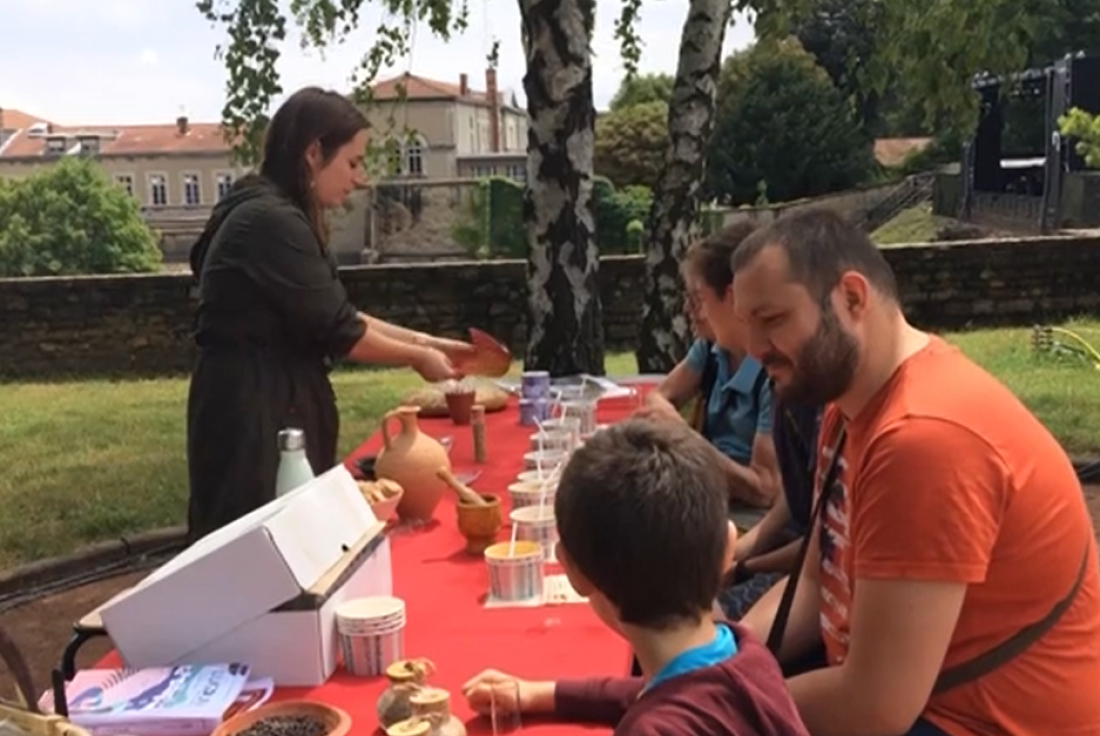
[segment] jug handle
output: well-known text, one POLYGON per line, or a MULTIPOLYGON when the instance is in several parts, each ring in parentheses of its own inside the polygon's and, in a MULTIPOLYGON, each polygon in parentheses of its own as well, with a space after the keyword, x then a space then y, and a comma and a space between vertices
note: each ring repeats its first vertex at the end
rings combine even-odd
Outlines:
POLYGON ((381 431, 383 443, 383 447, 386 451, 390 449, 392 440, 389 430, 389 426, 390 420, 398 414, 400 410, 392 410, 384 415, 381 422, 381 431))

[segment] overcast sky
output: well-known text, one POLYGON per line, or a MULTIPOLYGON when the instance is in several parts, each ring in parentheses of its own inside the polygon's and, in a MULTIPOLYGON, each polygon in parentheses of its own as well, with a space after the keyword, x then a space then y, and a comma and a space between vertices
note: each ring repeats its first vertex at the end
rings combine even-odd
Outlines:
MULTIPOLYGON (((200 15, 193 0, 0 0, 0 107, 17 109, 61 124, 162 122, 174 120, 181 112, 200 121, 218 121, 223 101, 226 72, 214 56, 215 45, 224 40, 224 29, 211 27, 200 15)), ((425 27, 419 29, 411 57, 386 75, 410 71, 421 76, 456 82, 460 73, 467 72, 474 88, 483 88, 485 60, 494 38, 500 39, 500 86, 515 92, 522 105, 523 62, 518 8, 515 0, 470 0, 470 27, 466 34, 447 44, 432 37, 425 27)), ((290 91, 309 84, 344 89, 362 51, 368 48, 380 17, 374 10, 365 14, 360 34, 322 59, 317 51, 301 52, 297 36, 288 39, 279 66, 283 87, 290 91)), ((680 31, 686 16, 687 0, 661 0, 644 6, 639 31, 645 42, 641 72, 675 72, 680 31)), ((613 29, 620 2, 604 0, 597 4, 594 88, 597 107, 604 108, 617 89, 623 73, 613 29)), ((726 52, 745 47, 754 38, 751 27, 743 20, 727 31, 726 52)))

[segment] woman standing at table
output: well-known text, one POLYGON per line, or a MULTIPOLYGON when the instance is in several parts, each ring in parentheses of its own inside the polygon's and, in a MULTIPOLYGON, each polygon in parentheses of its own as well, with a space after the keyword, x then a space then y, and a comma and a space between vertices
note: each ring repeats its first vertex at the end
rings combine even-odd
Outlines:
POLYGON ((188 404, 189 538, 192 542, 273 500, 279 456, 277 434, 286 426, 304 430, 308 460, 317 474, 336 464, 338 417, 335 396, 327 374, 333 360, 345 357, 356 362, 413 367, 428 382, 460 376, 463 361, 474 352, 472 346, 404 329, 358 312, 348 299, 327 244, 324 210, 341 205, 355 189, 365 184, 362 163, 366 149, 368 123, 361 111, 342 95, 309 86, 295 93, 276 111, 267 130, 259 172, 239 180, 215 208, 190 256, 199 291, 195 330, 198 358, 192 374, 188 404))

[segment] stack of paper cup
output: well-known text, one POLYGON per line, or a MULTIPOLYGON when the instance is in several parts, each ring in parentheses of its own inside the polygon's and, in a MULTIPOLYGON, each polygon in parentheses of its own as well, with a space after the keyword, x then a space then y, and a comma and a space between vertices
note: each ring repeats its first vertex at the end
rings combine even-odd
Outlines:
POLYGON ((390 664, 403 658, 406 617, 405 603, 402 599, 386 596, 378 596, 348 600, 335 609, 336 628, 345 667, 352 676, 369 677, 382 675, 390 664))

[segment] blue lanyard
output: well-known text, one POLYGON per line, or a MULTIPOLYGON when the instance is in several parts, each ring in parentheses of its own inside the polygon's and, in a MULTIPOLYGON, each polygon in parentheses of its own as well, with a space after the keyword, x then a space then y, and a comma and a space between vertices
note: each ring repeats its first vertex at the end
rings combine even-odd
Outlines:
POLYGON ((643 692, 662 682, 692 671, 719 664, 737 653, 737 645, 731 630, 726 624, 716 623, 716 637, 710 642, 685 651, 676 656, 657 672, 646 685, 643 692))

